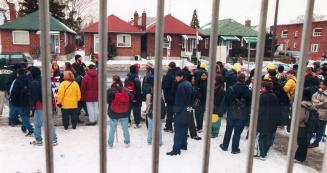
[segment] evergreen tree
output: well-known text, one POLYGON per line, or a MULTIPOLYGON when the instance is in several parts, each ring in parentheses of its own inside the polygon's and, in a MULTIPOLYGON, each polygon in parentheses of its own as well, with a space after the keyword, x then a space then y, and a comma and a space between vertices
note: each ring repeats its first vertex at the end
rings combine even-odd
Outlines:
POLYGON ((197 14, 197 12, 198 11, 194 10, 191 23, 190 26, 195 29, 199 29, 200 27, 199 26, 199 22, 197 14))

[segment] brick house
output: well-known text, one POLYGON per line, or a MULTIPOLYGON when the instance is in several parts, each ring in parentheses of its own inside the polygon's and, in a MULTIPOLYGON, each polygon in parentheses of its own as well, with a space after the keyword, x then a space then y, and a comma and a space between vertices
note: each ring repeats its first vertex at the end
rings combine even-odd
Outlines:
MULTIPOLYGON (((116 58, 123 59, 129 59, 134 58, 134 56, 141 56, 141 40, 142 30, 137 27, 132 26, 126 22, 114 15, 107 16, 108 26, 108 44, 114 45, 116 49, 116 58)), ((100 23, 96 22, 87 27, 82 31, 84 34, 84 43, 85 55, 88 56, 92 53, 98 53, 99 49, 99 36, 98 32, 99 28, 99 24, 100 23)))
MULTIPOLYGON (((302 23, 298 23, 296 24, 292 24, 278 25, 276 29, 276 41, 277 45, 279 45, 277 50, 282 51, 288 50, 291 51, 300 51, 301 47, 302 32, 303 28, 303 24, 302 23)), ((320 21, 318 22, 313 22, 312 24, 312 28, 310 42, 310 49, 309 56, 310 58, 315 60, 320 58, 323 54, 327 54, 327 21, 320 21)), ((270 29, 273 30, 274 26, 271 26, 270 29)))
MULTIPOLYGON (((177 58, 184 57, 190 57, 193 53, 193 52, 197 50, 198 41, 202 39, 201 34, 197 30, 192 28, 186 24, 174 17, 170 14, 164 16, 164 35, 163 56, 167 57, 173 57, 177 58)), ((133 20, 129 22, 131 26, 132 25, 141 29, 144 33, 141 39, 141 55, 145 58, 150 57, 150 58, 155 56, 155 38, 156 22, 156 18, 152 17, 147 17, 145 10, 140 18, 136 10, 135 12, 133 20)))
MULTIPOLYGON (((36 11, 25 16, 9 22, 4 24, 0 26, 0 52, 25 52, 30 53, 33 57, 38 57, 40 53, 40 42, 39 38, 40 36, 39 15, 39 11, 36 11)), ((50 16, 50 51, 53 56, 57 56, 64 57, 69 54, 74 53, 75 49, 75 37, 76 33, 58 20, 52 16, 50 16)))
MULTIPOLYGON (((222 19, 224 20, 219 20, 218 33, 217 32, 218 40, 217 46, 222 46, 226 47, 226 53, 227 57, 236 57, 241 56, 243 57, 248 56, 248 51, 250 51, 250 56, 253 57, 255 56, 257 39, 257 31, 251 28, 251 20, 246 20, 244 25, 232 19, 222 19)), ((204 41, 200 42, 199 46, 199 50, 200 50, 203 56, 209 56, 209 47, 210 39, 211 23, 209 23, 200 28, 200 31, 203 33, 204 41)))

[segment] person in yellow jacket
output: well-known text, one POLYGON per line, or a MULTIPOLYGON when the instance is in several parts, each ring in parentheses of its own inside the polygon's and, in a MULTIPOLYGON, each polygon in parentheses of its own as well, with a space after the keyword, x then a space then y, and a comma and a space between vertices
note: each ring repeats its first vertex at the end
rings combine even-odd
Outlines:
POLYGON ((287 79, 287 81, 284 87, 284 90, 287 94, 291 102, 295 101, 294 100, 294 97, 296 85, 296 81, 295 72, 294 70, 290 70, 286 73, 287 79))
POLYGON ((64 129, 67 130, 69 125, 69 116, 72 124, 72 128, 75 129, 78 121, 78 101, 80 100, 81 96, 80 88, 78 84, 75 80, 74 74, 70 71, 64 71, 64 80, 59 86, 58 92, 57 103, 58 107, 61 107, 62 113, 62 118, 64 129))

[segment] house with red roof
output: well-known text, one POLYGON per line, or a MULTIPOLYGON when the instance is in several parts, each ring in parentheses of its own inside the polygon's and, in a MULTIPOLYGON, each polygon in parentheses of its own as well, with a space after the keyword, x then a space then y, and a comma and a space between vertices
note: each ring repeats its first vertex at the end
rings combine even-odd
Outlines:
MULTIPOLYGON (((108 45, 113 45, 116 49, 116 58, 134 58, 134 56, 140 56, 141 52, 141 37, 144 32, 140 28, 133 26, 121 19, 114 15, 107 16, 108 28, 108 45)), ((88 56, 92 53, 97 54, 99 51, 99 22, 96 22, 87 27, 83 30, 84 36, 84 43, 85 55, 88 56)))
MULTIPOLYGON (((200 39, 202 41, 201 33, 179 20, 170 14, 164 16, 164 36, 163 53, 165 57, 190 57, 193 53, 197 51, 197 47, 200 39)), ((156 22, 156 18, 146 16, 146 12, 144 10, 140 18, 136 10, 135 11, 133 20, 129 22, 130 24, 141 29, 145 33, 141 39, 141 53, 142 57, 155 57, 155 40, 156 22)))

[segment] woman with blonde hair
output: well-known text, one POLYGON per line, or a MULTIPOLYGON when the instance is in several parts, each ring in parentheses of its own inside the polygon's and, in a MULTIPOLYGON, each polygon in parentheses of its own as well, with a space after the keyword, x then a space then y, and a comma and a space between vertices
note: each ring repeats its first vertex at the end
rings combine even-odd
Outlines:
POLYGON ((80 90, 79 86, 75 80, 74 74, 70 71, 64 71, 64 80, 59 86, 58 93, 57 104, 62 110, 62 118, 64 129, 67 130, 69 125, 69 117, 70 117, 73 129, 76 129, 76 127, 78 119, 78 101, 80 100, 81 96, 80 90))

